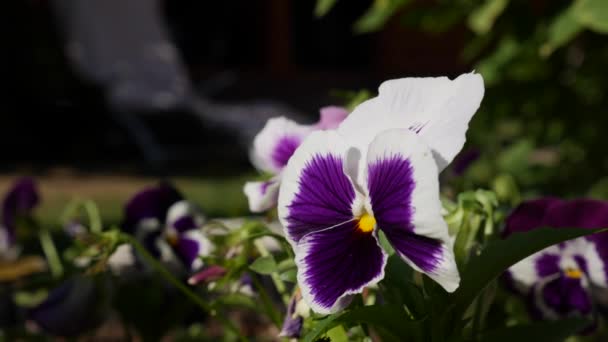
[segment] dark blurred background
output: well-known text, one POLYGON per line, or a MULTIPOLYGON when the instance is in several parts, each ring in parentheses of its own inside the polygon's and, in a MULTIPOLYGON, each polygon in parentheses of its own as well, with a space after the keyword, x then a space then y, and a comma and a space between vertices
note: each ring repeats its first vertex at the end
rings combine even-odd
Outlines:
POLYGON ((436 37, 396 24, 374 34, 353 34, 352 24, 370 7, 371 1, 360 0, 339 2, 324 18, 314 18, 314 1, 270 1, 226 2, 178 1, 41 1, 10 1, 3 5, 4 24, 2 73, 6 91, 2 91, 1 142, 5 151, 0 168, 9 172, 39 171, 62 167, 96 171, 189 174, 239 173, 248 166, 247 144, 269 116, 287 115, 313 122, 321 106, 340 102, 330 94, 333 89, 375 89, 382 80, 393 77, 416 75, 455 75, 470 69, 459 57, 465 31, 460 27, 436 37), (189 88, 166 103, 154 104, 155 97, 177 77, 184 77, 182 87, 189 88), (150 55, 155 44, 174 44, 176 57, 169 62, 147 59, 142 50, 150 55), (121 86, 132 86, 133 95, 119 96, 121 86), (124 70, 117 70, 118 63, 125 63, 124 70))
MULTIPOLYGON (((608 125, 608 80, 605 75, 608 59, 608 3, 603 0, 342 0, 294 1, 276 0, 237 2, 121 0, 19 0, 2 4, 2 107, 0 143, 4 147, 0 165, 0 180, 24 174, 46 177, 56 175, 67 183, 82 176, 103 175, 111 178, 99 183, 94 177, 87 186, 103 188, 105 184, 122 184, 119 189, 129 188, 141 176, 153 178, 169 176, 203 179, 206 187, 215 186, 211 194, 230 194, 235 210, 226 212, 222 203, 217 204, 218 215, 246 212, 241 189, 242 181, 256 175, 247 158, 250 142, 270 116, 285 115, 304 123, 316 121, 320 106, 346 103, 339 91, 374 90, 385 79, 412 76, 453 76, 475 70, 483 75, 487 90, 480 110, 470 125, 464 163, 443 173, 444 188, 451 194, 477 187, 521 192, 522 196, 546 195, 608 197, 608 161, 605 138, 608 125), (134 177, 122 183, 111 177, 134 177)), ((83 192, 82 180, 74 187, 83 192)))

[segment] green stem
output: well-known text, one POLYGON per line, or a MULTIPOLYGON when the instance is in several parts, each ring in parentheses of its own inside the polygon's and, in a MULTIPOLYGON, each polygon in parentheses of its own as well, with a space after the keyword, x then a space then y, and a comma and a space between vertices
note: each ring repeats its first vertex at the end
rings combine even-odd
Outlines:
POLYGON ((222 314, 217 311, 213 306, 207 303, 200 297, 175 277, 132 236, 125 233, 120 233, 121 240, 132 245, 139 254, 162 276, 179 290, 187 297, 204 311, 208 312, 211 316, 215 317, 227 327, 231 331, 236 334, 241 341, 247 341, 246 337, 244 337, 236 326, 222 314))
POLYGON ((51 273, 55 278, 59 278, 63 273, 63 267, 59 256, 51 235, 46 228, 40 228, 39 233, 39 238, 41 246, 48 262, 51 273))
POLYGON ((278 328, 281 329, 281 319, 280 315, 274 307, 272 301, 263 286, 259 281, 256 274, 250 274, 252 281, 258 292, 269 317, 278 328))
MULTIPOLYGON (((270 273, 270 276, 273 282, 285 305, 288 305, 290 299, 287 293, 286 286, 280 277, 277 271, 270 273)), ((261 256, 271 256, 270 252, 265 247, 260 239, 254 240, 254 244, 261 256)))
POLYGON ((100 233, 102 230, 102 223, 100 214, 98 209, 95 203, 90 200, 86 200, 83 204, 85 210, 86 210, 89 221, 90 227, 91 232, 96 233, 100 233))

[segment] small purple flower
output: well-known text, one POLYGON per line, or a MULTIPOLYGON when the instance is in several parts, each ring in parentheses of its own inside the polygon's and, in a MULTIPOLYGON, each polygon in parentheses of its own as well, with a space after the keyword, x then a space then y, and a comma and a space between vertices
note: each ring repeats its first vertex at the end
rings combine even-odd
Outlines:
POLYGON ((348 113, 344 108, 335 106, 321 107, 319 123, 311 125, 301 125, 284 117, 271 118, 254 139, 251 155, 252 162, 258 170, 274 175, 271 180, 260 182, 247 182, 244 187, 244 193, 248 198, 250 210, 254 212, 262 212, 276 206, 280 182, 280 174, 295 151, 306 137, 315 130, 333 130, 347 117, 348 113))
POLYGON ((202 233, 199 229, 206 220, 200 209, 184 199, 178 191, 166 182, 156 186, 147 188, 135 195, 127 204, 125 210, 125 220, 123 226, 126 231, 134 234, 151 253, 163 260, 170 260, 175 256, 190 270, 195 270, 202 266, 201 256, 207 255, 212 249, 211 243, 202 233))
POLYGON ((302 300, 301 295, 298 290, 292 297, 288 305, 287 312, 286 312, 281 330, 278 337, 299 338, 301 334, 304 318, 298 314, 296 310, 298 302, 302 300))
POLYGON ((4 239, 8 245, 14 243, 16 226, 18 218, 30 215, 31 210, 35 208, 38 204, 40 199, 37 187, 33 179, 25 177, 16 181, 6 195, 2 204, 2 223, 0 227, 0 244, 4 239))
POLYGON ((355 294, 361 293, 365 287, 379 282, 384 276, 387 254, 380 246, 377 235, 382 231, 399 256, 415 270, 426 274, 451 293, 459 286, 460 278, 453 254, 453 240, 449 237, 447 225, 441 214, 438 174, 454 157, 463 146, 468 122, 477 109, 483 95, 483 81, 478 74, 465 74, 452 81, 446 78, 414 78, 389 81, 382 84, 378 96, 359 105, 336 130, 313 132, 303 141, 284 169, 278 202, 278 214, 288 240, 294 249, 298 270, 297 279, 304 299, 314 312, 331 313, 345 308, 355 294))
POLYGON ((182 263, 187 266, 190 270, 198 270, 204 265, 200 257, 209 255, 213 248, 211 241, 203 234, 199 228, 204 224, 205 218, 200 209, 187 201, 179 201, 169 208, 165 230, 165 237, 182 263))
POLYGON ((108 279, 97 279, 90 277, 78 276, 65 281, 55 288, 51 290, 48 296, 42 303, 27 311, 27 317, 38 325, 41 329, 50 334, 65 337, 75 337, 95 328, 104 320, 109 312, 108 304, 110 291, 108 279))
MULTIPOLYGON (((528 298, 531 314, 537 318, 558 319, 574 314, 591 315, 594 302, 598 302, 591 288, 604 292, 608 286, 608 248, 605 232, 564 242, 547 248, 513 265, 507 272, 507 278, 514 289, 528 298)), ((519 205, 507 219, 504 235, 546 227, 560 228, 564 227, 595 228, 608 227, 608 203, 589 199, 566 201, 555 198, 542 198, 526 202, 519 205)))

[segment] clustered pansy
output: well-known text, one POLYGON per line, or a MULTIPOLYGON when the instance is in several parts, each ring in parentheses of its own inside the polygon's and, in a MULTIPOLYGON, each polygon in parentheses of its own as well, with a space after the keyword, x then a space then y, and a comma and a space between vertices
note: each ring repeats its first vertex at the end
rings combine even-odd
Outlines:
POLYGON ((250 154, 253 165, 260 171, 269 174, 272 178, 265 181, 247 182, 244 187, 244 192, 248 199, 249 207, 252 212, 262 212, 276 207, 279 188, 281 183, 282 171, 294 152, 306 137, 315 131, 335 129, 348 115, 347 110, 341 107, 333 106, 320 108, 320 120, 314 125, 302 125, 284 117, 278 117, 270 119, 254 139, 253 146, 250 154))
POLYGON ((33 209, 38 205, 40 198, 37 187, 33 179, 25 177, 20 179, 15 182, 6 194, 2 204, 1 216, 2 220, 0 226, 0 259, 11 260, 17 257, 18 248, 15 244, 17 227, 19 219, 28 217, 33 209))
POLYGON ((165 182, 161 184, 147 188, 134 195, 125 207, 125 220, 122 226, 125 231, 133 235, 140 240, 150 253, 164 261, 171 261, 175 255, 190 272, 200 269, 203 265, 201 258, 208 255, 212 251, 213 247, 210 241, 200 229, 205 221, 205 217, 201 210, 194 204, 185 200, 181 194, 173 187, 165 182))
POLYGON ((353 295, 383 279, 387 255, 378 242, 380 230, 399 255, 416 270, 425 273, 450 292, 458 287, 460 279, 453 253, 453 241, 441 214, 438 175, 454 158, 464 144, 469 121, 479 107, 484 92, 483 81, 479 74, 463 74, 452 81, 447 78, 409 78, 387 81, 380 86, 378 96, 362 103, 335 130, 311 132, 295 151, 283 170, 278 202, 279 219, 294 250, 298 271, 297 278, 303 297, 315 312, 328 313, 340 310, 348 305, 353 295))
MULTIPOLYGON (((595 309, 608 294, 608 237, 605 233, 601 233, 564 242, 542 250, 512 266, 506 273, 506 278, 512 288, 528 300, 528 307, 533 317, 547 319, 558 319, 574 315, 591 316, 595 309)), ((525 202, 518 206, 507 219, 504 234, 508 236, 514 233, 532 230, 542 227, 562 228, 567 227, 576 227, 593 229, 608 227, 608 203, 589 199, 582 199, 567 201, 554 198, 542 198, 525 202)))

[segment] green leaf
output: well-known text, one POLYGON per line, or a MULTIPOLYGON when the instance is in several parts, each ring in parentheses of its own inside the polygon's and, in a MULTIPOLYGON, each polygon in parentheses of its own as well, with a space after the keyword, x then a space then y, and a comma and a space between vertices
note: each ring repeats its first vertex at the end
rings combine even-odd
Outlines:
POLYGON ((293 283, 296 283, 297 281, 297 270, 295 269, 290 269, 280 274, 280 278, 281 280, 293 283))
POLYGON ((385 23, 400 9, 410 1, 408 0, 375 0, 370 8, 365 12, 363 16, 356 21, 354 25, 354 30, 358 33, 364 33, 376 31, 382 28, 385 23))
POLYGON ((260 274, 269 275, 276 271, 277 271, 277 265, 272 255, 269 255, 260 257, 253 262, 249 267, 252 270, 260 274))
POLYGON ((479 255, 471 259, 461 276, 461 282, 460 286, 453 296, 453 308, 456 314, 462 314, 476 297, 490 282, 498 277, 509 267, 521 260, 549 246, 568 240, 592 234, 603 230, 600 229, 566 228, 555 229, 550 228, 542 228, 526 232, 514 234, 507 239, 490 242, 479 255))
POLYGON ((574 4, 573 13, 574 17, 584 26, 599 33, 608 34, 608 6, 605 0, 579 0, 574 4))
POLYGON ((472 12, 469 17, 467 22, 472 31, 480 35, 488 33, 492 27, 495 21, 500 15, 504 10, 508 4, 508 0, 486 0, 485 3, 472 12))
POLYGON ((568 337, 580 331, 590 324, 590 321, 580 318, 571 318, 555 321, 546 321, 533 324, 518 325, 504 328, 488 332, 482 335, 481 341, 494 342, 531 341, 563 341, 568 337))
POLYGON ((551 23, 549 27, 547 41, 540 47, 539 52, 540 55, 545 58, 549 56, 558 48, 566 44, 582 31, 583 27, 574 14, 574 6, 571 6, 558 15, 551 23))
POLYGON ((325 319, 316 324, 314 329, 305 336, 303 341, 308 342, 313 341, 326 331, 339 324, 349 325, 350 324, 367 324, 374 328, 383 338, 382 341, 388 341, 417 340, 422 333, 423 320, 409 320, 405 311, 398 305, 373 305, 355 308, 339 314, 330 315, 325 319))
POLYGON ((314 12, 315 16, 319 18, 324 16, 333 8, 337 1, 338 0, 317 0, 314 12))

